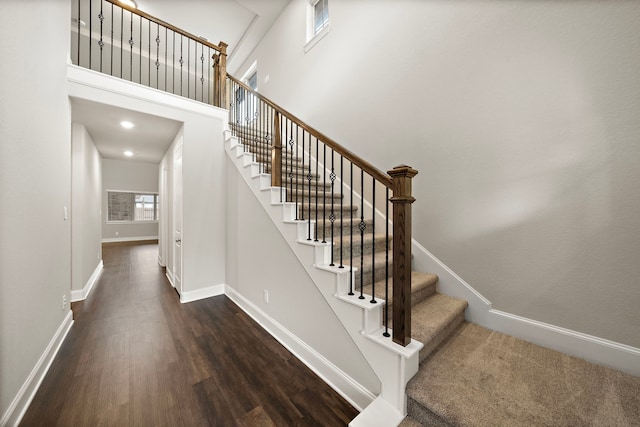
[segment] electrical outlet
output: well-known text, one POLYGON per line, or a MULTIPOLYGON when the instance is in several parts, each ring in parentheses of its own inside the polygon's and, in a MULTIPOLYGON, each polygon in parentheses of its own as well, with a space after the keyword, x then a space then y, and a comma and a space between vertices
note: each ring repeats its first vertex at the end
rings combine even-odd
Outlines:
POLYGON ((269 294, 268 290, 264 290, 263 292, 263 296, 264 302, 268 304, 269 302, 269 294))
POLYGON ((62 301, 62 310, 66 309, 67 302, 67 298, 66 293, 64 296, 63 294, 62 301))

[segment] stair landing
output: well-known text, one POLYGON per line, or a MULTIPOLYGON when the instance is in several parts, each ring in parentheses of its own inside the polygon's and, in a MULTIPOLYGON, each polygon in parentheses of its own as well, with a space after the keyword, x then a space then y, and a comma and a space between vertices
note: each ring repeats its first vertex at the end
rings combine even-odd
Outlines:
POLYGON ((445 343, 420 365, 420 369, 407 386, 410 419, 405 420, 402 425, 407 427, 416 425, 485 427, 504 426, 514 427, 549 426, 640 426, 640 378, 598 365, 466 322, 464 322, 445 343))

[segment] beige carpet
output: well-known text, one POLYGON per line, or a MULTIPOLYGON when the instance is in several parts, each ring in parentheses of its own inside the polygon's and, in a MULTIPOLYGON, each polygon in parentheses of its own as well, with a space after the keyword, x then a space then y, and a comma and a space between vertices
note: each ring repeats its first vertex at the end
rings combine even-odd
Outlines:
POLYGON ((408 385, 410 414, 416 423, 423 425, 491 426, 640 426, 640 378, 594 364, 465 322, 445 344, 421 364, 420 370, 408 385))

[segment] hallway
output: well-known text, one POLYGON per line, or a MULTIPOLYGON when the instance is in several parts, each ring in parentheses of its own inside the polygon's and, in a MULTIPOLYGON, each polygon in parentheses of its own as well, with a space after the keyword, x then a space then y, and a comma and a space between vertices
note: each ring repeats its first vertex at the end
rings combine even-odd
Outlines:
POLYGON ((72 304, 75 322, 24 418, 21 426, 90 426, 94 425, 147 426, 345 426, 358 412, 291 354, 224 295, 182 305, 157 262, 157 244, 103 244, 104 271, 86 301, 72 304))

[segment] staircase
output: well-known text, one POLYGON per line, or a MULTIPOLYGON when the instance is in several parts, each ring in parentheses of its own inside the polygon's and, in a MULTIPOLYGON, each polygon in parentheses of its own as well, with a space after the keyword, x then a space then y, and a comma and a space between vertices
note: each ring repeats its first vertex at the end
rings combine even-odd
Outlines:
MULTIPOLYGON (((362 258, 362 266, 355 262, 357 269, 353 276, 352 290, 355 298, 363 296, 362 300, 368 302, 373 299, 380 302, 388 301, 382 308, 382 317, 392 317, 392 308, 393 296, 385 291, 386 275, 390 275, 392 258, 387 261, 387 249, 391 243, 385 234, 374 233, 371 227, 366 227, 363 235, 359 234, 360 206, 348 204, 340 193, 331 192, 331 186, 324 182, 317 171, 312 172, 309 181, 307 176, 308 164, 302 164, 302 155, 288 153, 287 164, 292 165, 293 177, 283 172, 283 177, 299 184, 297 190, 289 191, 289 196, 299 196, 297 209, 298 225, 303 228, 309 227, 306 217, 311 213, 313 233, 320 240, 330 241, 332 231, 334 244, 330 250, 335 265, 340 265, 340 260, 347 270, 353 257, 359 260, 361 254, 368 256, 362 258), (323 209, 323 205, 330 205, 332 200, 336 207, 342 199, 342 211, 347 212, 347 216, 332 223, 329 217, 330 209, 323 209), (315 201, 316 197, 321 202, 316 208, 315 201), (310 189, 312 199, 308 198, 310 189), (306 186, 303 192, 302 183, 306 186), (376 284, 371 280, 375 277, 376 284)), ((464 320, 464 314, 467 302, 437 292, 438 277, 432 273, 413 271, 411 275, 412 337, 422 345, 418 358, 420 362, 426 359, 464 320)), ((235 148, 236 156, 246 159, 243 164, 263 172, 256 174, 266 181, 270 181, 270 145, 256 137, 256 132, 242 125, 230 124, 238 144, 235 148)), ((272 189, 276 202, 282 190, 272 189)), ((364 223, 370 225, 373 218, 365 218, 364 223)), ((389 276, 390 288, 393 279, 389 276)))

